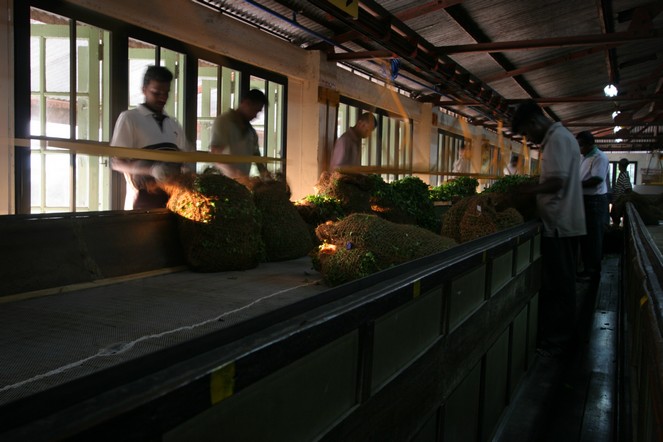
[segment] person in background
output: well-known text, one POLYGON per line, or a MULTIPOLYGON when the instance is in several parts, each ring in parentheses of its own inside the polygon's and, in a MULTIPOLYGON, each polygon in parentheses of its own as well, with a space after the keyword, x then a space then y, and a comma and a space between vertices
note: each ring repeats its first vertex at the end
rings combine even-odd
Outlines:
POLYGON ((516 155, 511 155, 510 161, 504 169, 503 172, 504 175, 516 175, 518 172, 518 158, 520 158, 516 155))
POLYGON ((568 349, 574 335, 576 318, 576 274, 575 253, 578 238, 586 233, 580 176, 580 154, 577 140, 561 123, 552 121, 544 115, 543 110, 531 99, 519 105, 512 118, 512 132, 527 136, 530 141, 541 145, 539 184, 527 184, 520 187, 520 192, 536 194, 538 213, 543 223, 543 234, 541 243, 542 265, 542 282, 539 301, 539 353, 545 356, 560 355, 568 349))
MULTIPOLYGON (((269 102, 263 92, 257 89, 252 89, 241 99, 237 109, 232 109, 218 116, 214 121, 212 139, 210 145, 211 153, 241 156, 261 156, 257 133, 251 123, 269 102)), ((218 163, 214 165, 225 175, 233 179, 249 177, 252 163, 218 163)), ((270 174, 265 163, 255 163, 262 178, 271 178, 270 174)))
POLYGON ((620 195, 631 192, 633 188, 628 170, 627 170, 629 162, 627 158, 620 159, 618 164, 619 174, 615 185, 613 191, 615 201, 620 195))
MULTIPOLYGON (((633 189, 630 176, 627 169, 630 161, 626 158, 621 158, 618 166, 619 170, 619 174, 615 185, 613 189, 613 204, 617 202, 622 195, 630 193, 633 189)), ((616 212, 614 204, 610 215, 614 224, 618 226, 621 222, 621 214, 616 212)))
POLYGON ((330 163, 330 171, 346 167, 356 167, 361 165, 361 140, 370 136, 370 135, 377 125, 377 121, 375 117, 372 113, 366 112, 360 115, 355 125, 351 127, 342 135, 335 142, 330 163))
MULTIPOLYGON (((111 142, 111 146, 158 150, 170 150, 189 151, 193 150, 192 146, 187 142, 183 128, 176 120, 169 117, 164 110, 169 96, 173 75, 167 68, 160 66, 149 66, 144 75, 142 89, 145 102, 132 109, 122 112, 116 122, 111 142)), ((187 166, 175 163, 117 158, 112 158, 111 165, 114 170, 124 173, 126 182, 125 210, 164 208, 169 197, 160 187, 158 182, 166 181, 188 170, 187 166)))
POLYGON ((584 270, 578 275, 582 279, 593 279, 597 281, 600 275, 603 246, 603 239, 606 221, 608 217, 608 189, 606 177, 608 176, 609 162, 607 157, 595 144, 594 136, 588 131, 583 131, 576 135, 583 157, 580 166, 580 173, 583 190, 583 196, 587 235, 580 239, 580 251, 584 270))
POLYGON ((458 152, 458 157, 455 161, 452 168, 452 172, 457 173, 471 173, 471 152, 470 143, 466 139, 465 143, 467 143, 461 147, 458 152))

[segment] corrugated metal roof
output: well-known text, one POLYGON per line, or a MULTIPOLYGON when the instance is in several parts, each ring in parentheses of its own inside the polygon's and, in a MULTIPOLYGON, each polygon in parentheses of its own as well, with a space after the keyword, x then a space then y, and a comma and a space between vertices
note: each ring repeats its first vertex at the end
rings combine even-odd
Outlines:
MULTIPOLYGON (((634 135, 646 131, 655 141, 646 145, 647 149, 660 148, 663 135, 663 29, 663 1, 631 0, 453 0, 419 1, 393 0, 382 1, 364 0, 359 2, 359 18, 354 20, 325 0, 300 1, 280 0, 194 0, 211 6, 219 11, 250 23, 304 48, 321 49, 333 54, 383 50, 397 54, 400 62, 400 74, 393 83, 421 100, 430 101, 471 117, 476 124, 494 125, 496 120, 507 120, 513 107, 521 100, 531 98, 538 100, 552 118, 568 123, 572 131, 591 130, 614 146, 611 114, 616 110, 622 110, 621 126, 631 131, 633 142, 614 147, 643 149, 643 142, 634 135), (612 80, 618 81, 620 96, 609 100, 604 97, 602 88, 612 80), (506 43, 519 47, 486 49, 485 44, 506 43), (648 35, 656 38, 641 39, 648 35)), ((386 73, 382 63, 363 59, 340 61, 353 68, 383 80, 386 73)), ((630 134, 621 132, 627 142, 630 134)))

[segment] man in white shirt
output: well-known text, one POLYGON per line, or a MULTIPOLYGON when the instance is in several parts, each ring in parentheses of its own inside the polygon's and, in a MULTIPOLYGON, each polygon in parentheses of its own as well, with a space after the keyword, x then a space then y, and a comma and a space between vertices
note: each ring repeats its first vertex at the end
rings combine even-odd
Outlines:
POLYGON ((544 226, 541 246, 542 258, 542 283, 539 300, 539 350, 542 355, 557 355, 567 350, 574 334, 576 315, 576 293, 575 286, 576 274, 575 253, 578 237, 586 233, 580 177, 580 155, 578 143, 573 135, 559 122, 554 122, 545 116, 542 109, 531 99, 518 106, 512 120, 512 132, 526 135, 527 139, 541 146, 541 170, 539 184, 522 186, 523 193, 535 193, 537 198, 537 209, 544 226))
POLYGON ((580 251, 584 270, 579 276, 583 279, 593 280, 597 282, 600 275, 602 256, 602 248, 605 224, 608 219, 608 189, 607 180, 609 165, 608 157, 595 145, 594 137, 590 131, 584 131, 577 134, 576 138, 580 147, 580 151, 583 155, 580 167, 580 175, 582 183, 587 235, 580 239, 580 251))
MULTIPOLYGON (((159 150, 173 150, 188 151, 192 150, 186 139, 184 131, 180 124, 165 113, 164 108, 168 99, 173 75, 167 68, 159 66, 149 66, 145 72, 142 89, 146 101, 133 109, 122 112, 116 122, 111 142, 111 146, 159 150)), ((159 186, 158 182, 167 180, 183 172, 181 164, 144 160, 137 160, 121 158, 112 158, 111 163, 113 169, 124 173, 126 182, 125 210, 162 208, 166 206, 168 196, 159 186)))

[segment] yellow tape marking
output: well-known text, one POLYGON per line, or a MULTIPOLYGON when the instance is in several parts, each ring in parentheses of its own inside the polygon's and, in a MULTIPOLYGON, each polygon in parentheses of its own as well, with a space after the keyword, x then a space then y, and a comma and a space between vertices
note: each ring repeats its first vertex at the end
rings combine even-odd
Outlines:
POLYGON ((214 405, 233 395, 234 391, 235 373, 235 363, 231 362, 219 368, 210 374, 210 394, 211 404, 214 405))
POLYGON ((421 288, 421 284, 420 280, 418 280, 414 282, 413 287, 413 298, 415 299, 419 297, 421 293, 420 294, 421 288))
POLYGON ((643 295, 640 299, 640 307, 641 307, 646 303, 648 299, 647 295, 643 295))

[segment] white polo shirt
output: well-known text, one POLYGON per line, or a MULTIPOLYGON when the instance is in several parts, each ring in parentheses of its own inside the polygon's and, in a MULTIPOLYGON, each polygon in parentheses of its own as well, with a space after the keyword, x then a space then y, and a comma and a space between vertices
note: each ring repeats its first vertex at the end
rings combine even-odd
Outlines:
POLYGON ((592 150, 582 157, 580 168, 581 182, 593 177, 600 177, 604 180, 596 186, 583 188, 583 194, 588 196, 595 195, 603 195, 608 193, 607 180, 609 165, 609 160, 606 154, 595 146, 594 146, 592 150))
MULTIPOLYGON (((135 108, 122 112, 116 122, 111 142, 111 146, 134 148, 142 148, 160 150, 171 150, 190 151, 194 149, 187 143, 183 128, 177 121, 165 115, 161 127, 154 117, 155 113, 141 103, 135 108)), ((127 192, 125 200, 125 210, 131 210, 138 192, 129 175, 125 174, 127 185, 127 192)))
POLYGON ((548 130, 542 143, 540 184, 553 176, 562 179, 563 183, 562 188, 554 193, 537 193, 537 205, 539 213, 544 225, 544 236, 551 237, 572 237, 586 234, 583 196, 580 175, 580 153, 579 146, 574 136, 560 123, 556 121, 548 130))

